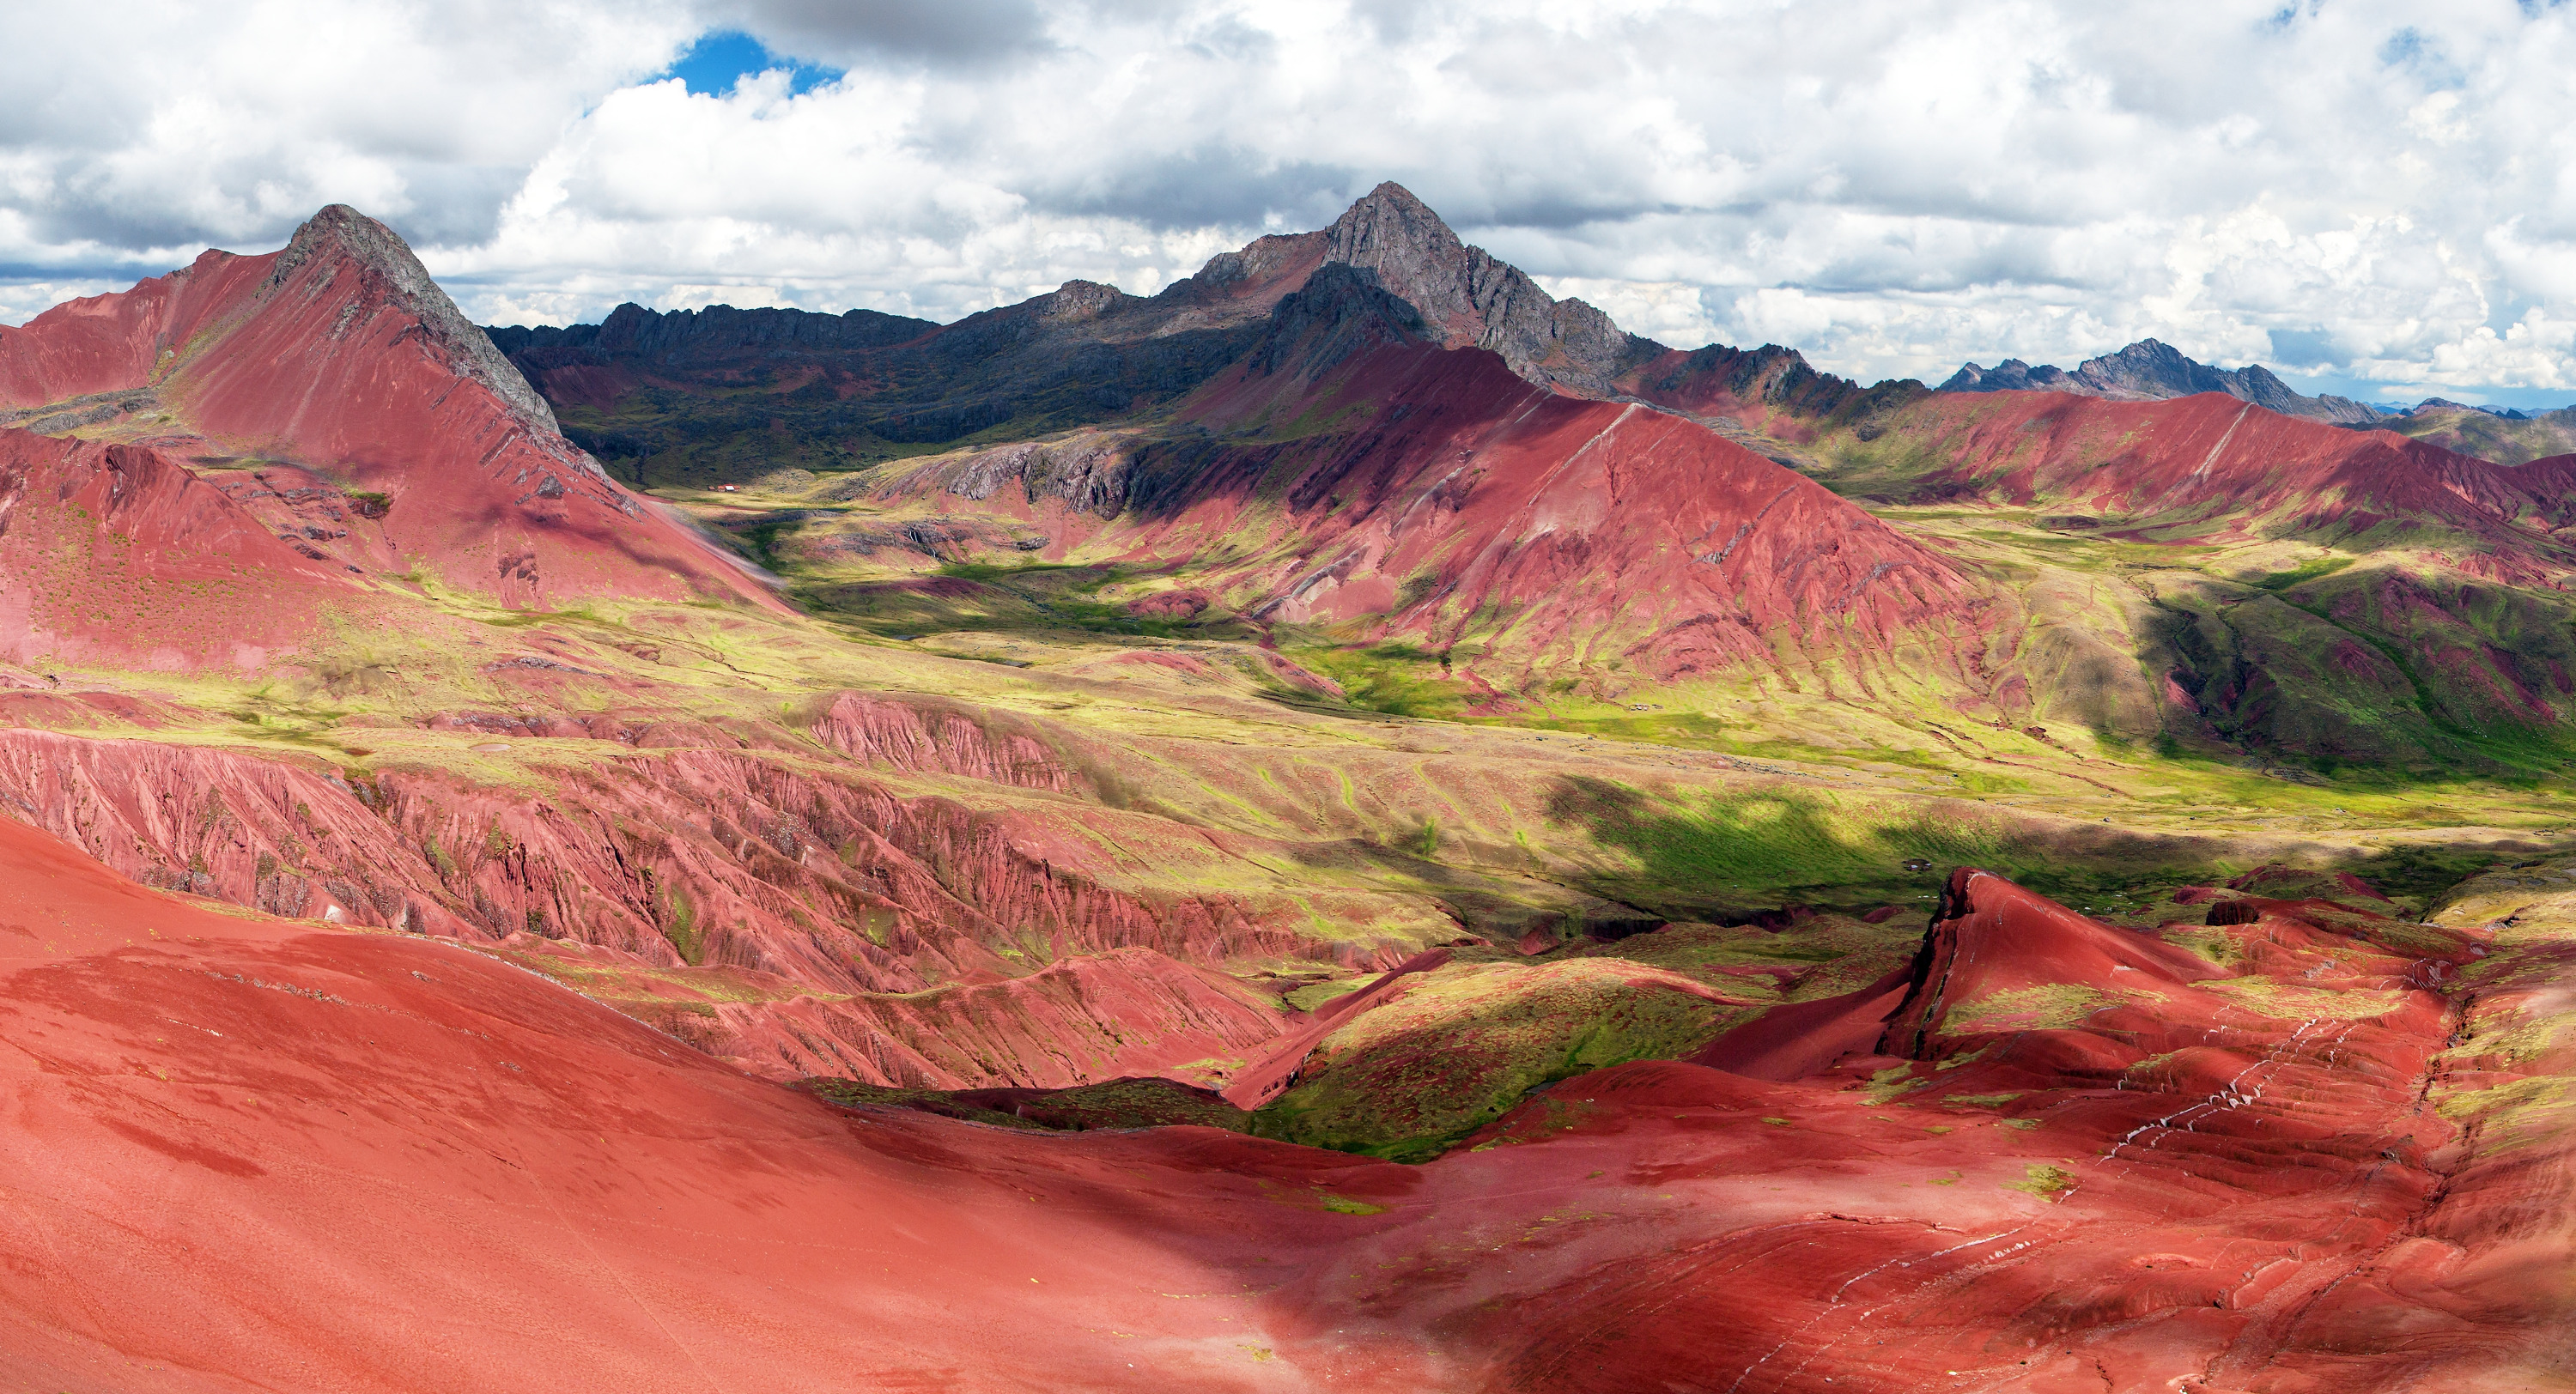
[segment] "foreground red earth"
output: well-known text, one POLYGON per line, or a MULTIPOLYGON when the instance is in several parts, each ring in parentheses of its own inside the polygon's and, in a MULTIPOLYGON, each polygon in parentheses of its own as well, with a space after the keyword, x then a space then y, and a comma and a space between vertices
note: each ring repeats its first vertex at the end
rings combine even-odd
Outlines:
POLYGON ((2566 1147, 2555 1129, 2485 1136, 2445 1091, 2521 1083, 2547 1056, 2442 1054, 2464 1026, 2448 986, 2478 975, 2491 1019, 2539 958, 2372 912, 2367 900, 2218 895, 2217 923, 2149 934, 2084 918, 1982 872, 1959 872, 1913 971, 1848 1005, 1878 1014, 1876 1038, 1817 1075, 1766 1082, 1703 1064, 1641 1061, 1561 1083, 1439 1163, 1409 1168, 1194 1128, 1036 1136, 893 1110, 846 1110, 746 1076, 543 979, 448 941, 255 917, 134 887, 40 833, 0 821, 10 1128, 0 1136, 0 1373, 11 1386, 63 1390, 920 1389, 2427 1390, 2561 1387, 2566 1147))

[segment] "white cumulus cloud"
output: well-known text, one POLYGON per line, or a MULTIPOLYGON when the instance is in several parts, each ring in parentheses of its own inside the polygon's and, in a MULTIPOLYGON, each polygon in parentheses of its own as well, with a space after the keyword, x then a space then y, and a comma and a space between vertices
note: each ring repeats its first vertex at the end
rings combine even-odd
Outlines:
POLYGON ((1791 342, 1823 366, 1860 377, 1945 375, 1965 358, 2071 362, 2151 334, 2207 360, 2452 392, 2576 389, 2576 23, 2563 8, 2508 0, 2142 3, 2024 0, 1944 7, 1911 0, 1418 0, 952 0, 552 0, 197 6, 132 2, 0 15, 12 101, 0 107, 0 320, 180 262, 201 246, 271 247, 319 203, 349 201, 394 223, 477 317, 506 322, 592 318, 619 301, 870 307, 946 320, 1082 277, 1148 293, 1259 232, 1319 226, 1381 178, 1405 182, 1472 240, 1671 344, 1791 342), (660 76, 697 36, 742 29, 807 70, 753 73, 720 92, 660 76))

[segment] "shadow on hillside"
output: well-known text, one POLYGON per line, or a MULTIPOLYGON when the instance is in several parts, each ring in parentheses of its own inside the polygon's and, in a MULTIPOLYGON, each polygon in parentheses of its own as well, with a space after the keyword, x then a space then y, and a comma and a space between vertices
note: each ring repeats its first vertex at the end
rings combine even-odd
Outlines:
MULTIPOLYGON (((1550 822, 1584 829, 1597 844, 1634 860, 1627 866, 1602 865, 1585 888, 1677 918, 1716 918, 1787 900, 1842 906, 1927 903, 1953 866, 1980 866, 2057 901, 2080 907, 2182 884, 2219 884, 2254 865, 2235 837, 2145 833, 2104 824, 2053 823, 1962 801, 1942 800, 1910 812, 1843 806, 1829 794, 1781 787, 1687 798, 1658 796, 1596 777, 1564 776, 1553 786, 1545 812, 1550 822)), ((2518 842, 2489 849, 2399 847, 2339 864, 2404 900, 2453 883, 2511 849, 2537 846, 2518 842)))

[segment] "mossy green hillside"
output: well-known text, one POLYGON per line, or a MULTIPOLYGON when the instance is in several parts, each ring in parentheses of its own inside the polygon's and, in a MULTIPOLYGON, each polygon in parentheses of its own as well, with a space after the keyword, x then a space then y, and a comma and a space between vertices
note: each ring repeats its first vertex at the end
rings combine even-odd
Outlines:
POLYGON ((1255 1130, 1266 1136, 1404 1161, 1425 1161, 1519 1103, 1537 1086, 1604 1065, 1687 1054, 1759 1008, 1713 1000, 1695 981, 1676 974, 1669 978, 1632 962, 1578 958, 1531 966, 1496 963, 1451 965, 1412 982, 1400 998, 1361 1014, 1326 1038, 1304 1070, 1301 1082, 1256 1116, 1255 1130))

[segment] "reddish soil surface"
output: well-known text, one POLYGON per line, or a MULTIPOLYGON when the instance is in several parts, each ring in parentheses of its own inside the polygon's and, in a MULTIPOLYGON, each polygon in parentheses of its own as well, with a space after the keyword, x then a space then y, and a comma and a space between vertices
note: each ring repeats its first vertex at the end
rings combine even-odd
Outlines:
POLYGON ((1192 1077, 1266 1048, 1283 1029, 1282 1014, 1273 1002, 1216 969, 1185 964, 1147 948, 1129 948, 1065 958, 1027 976, 949 986, 913 994, 860 996, 841 1001, 805 995, 778 1002, 707 1004, 713 1021, 667 1016, 672 1032, 699 1041, 756 1073, 781 1080, 823 1074, 883 1085, 952 1089, 994 1084, 1058 1089, 1136 1075, 1192 1077))
POLYGON ((2476 948, 2469 938, 2318 902, 2252 900, 2254 920, 2219 928, 2232 968, 2073 914, 1988 875, 1961 873, 1891 1033, 1921 1046, 1774 1083, 1680 1062, 1624 1065, 1561 1083, 1441 1162, 1411 1169, 1193 1128, 1034 1137, 897 1110, 844 1111, 743 1075, 534 975, 442 941, 216 912, 123 882, 39 832, 0 822, 0 964, 11 1126, 0 1134, 0 1375, 20 1387, 68 1390, 919 1389, 2448 1390, 2542 1388, 2565 1318, 2567 1239, 2560 1144, 2471 1146, 2424 1101, 2455 1014, 2435 985, 2476 948), (1991 995, 2073 982, 2109 1003, 2062 1025, 2008 1022, 1991 995))
POLYGON ((1286 1035, 1268 1044, 1238 1071, 1222 1094, 1227 1102, 1244 1109, 1253 1109, 1275 1098, 1293 1084, 1306 1061, 1323 1039, 1354 1016, 1390 1000, 1408 974, 1429 971, 1450 962, 1451 954, 1446 949, 1432 949, 1404 961, 1366 986, 1327 1002, 1286 1035))
POLYGON ((256 671, 299 642, 320 613, 367 609, 372 597, 343 564, 287 538, 177 461, 151 449, 52 438, 21 430, 0 430, 0 660, 21 663, 112 663, 171 671, 213 666, 256 671))
MULTIPOLYGON (((1346 1183, 1402 1185, 1395 1169, 1204 1130, 1085 1138, 1075 1147, 896 1112, 856 1116, 745 1076, 527 972, 438 941, 218 914, 121 882, 44 835, 0 821, 0 963, 10 1125, 0 1136, 8 1177, 0 1224, 0 1382, 50 1390, 936 1389, 1297 1388, 1313 1375, 1262 1353, 1283 1343, 1260 1274, 1379 1222, 1328 1211, 1317 1197, 1346 1183)), ((1360 1346, 1301 1325, 1293 1334, 1342 1371, 1377 1370, 1360 1346)), ((1422 1387, 1424 1363, 1408 1356, 1362 1387, 1422 1387)))
MULTIPOLYGON (((829 992, 913 992, 941 983, 1019 973, 998 951, 1024 942, 1046 959, 1139 946, 1197 963, 1298 950, 1309 940, 1278 916, 1225 895, 1139 895, 1101 883, 1102 858, 1049 817, 981 811, 949 798, 906 796, 864 773, 740 750, 735 741, 628 751, 558 773, 546 798, 418 769, 355 776, 317 760, 289 761, 209 747, 0 729, 0 789, 22 818, 58 833, 136 880, 287 914, 485 939, 523 933, 577 940, 662 968, 714 963, 758 970, 829 992)), ((881 699, 851 698, 830 708, 845 733, 859 729, 851 713, 874 710, 879 733, 909 731, 881 699)), ((950 763, 974 763, 982 746, 948 746, 950 763)), ((1116 819, 1092 807, 1067 805, 1062 816, 1116 819)), ((936 724, 949 714, 933 705, 918 719, 936 724)))
POLYGON ((815 739, 858 760, 910 772, 942 773, 1061 793, 1097 794, 1092 781, 1069 766, 1056 748, 1038 733, 1013 729, 1009 715, 960 703, 951 705, 847 693, 836 696, 811 725, 815 739))

